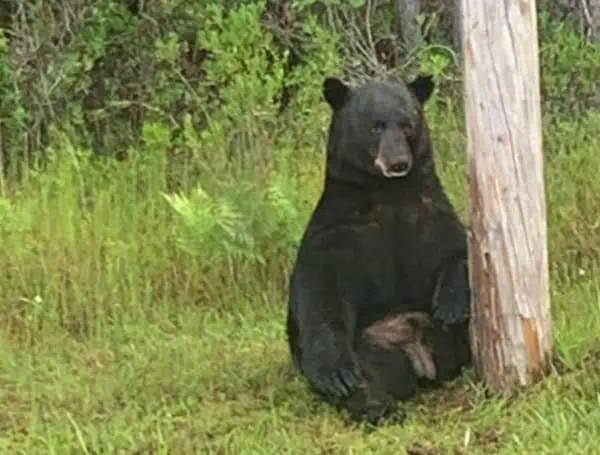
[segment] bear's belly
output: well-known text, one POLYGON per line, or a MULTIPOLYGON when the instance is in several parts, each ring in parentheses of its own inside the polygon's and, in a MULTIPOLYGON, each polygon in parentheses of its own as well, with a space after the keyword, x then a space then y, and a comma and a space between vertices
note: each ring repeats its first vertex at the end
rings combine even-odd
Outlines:
MULTIPOLYGON (((422 251, 418 253, 414 247, 412 252, 408 253, 400 242, 390 248, 384 245, 374 248, 372 243, 368 248, 363 242, 357 242, 354 256, 356 265, 362 271, 357 275, 362 277, 360 285, 363 289, 361 301, 358 308, 360 321, 363 312, 367 315, 376 314, 387 315, 407 311, 430 311, 432 307, 432 300, 436 273, 442 261, 442 257, 434 251, 422 251)), ((426 249, 427 245, 422 244, 420 249, 426 249)))
MULTIPOLYGON (((338 276, 338 286, 344 287, 344 291, 353 302, 357 311, 357 322, 361 327, 388 315, 408 311, 431 311, 435 279, 445 253, 433 236, 423 237, 422 232, 418 225, 394 222, 393 217, 383 220, 337 224, 332 228, 315 230, 310 233, 305 244, 305 251, 320 252, 319 254, 338 258, 327 265, 327 271, 323 276, 338 276)), ((321 275, 321 271, 317 272, 312 266, 306 273, 321 275)), ((310 260, 305 263, 314 263, 310 260)))

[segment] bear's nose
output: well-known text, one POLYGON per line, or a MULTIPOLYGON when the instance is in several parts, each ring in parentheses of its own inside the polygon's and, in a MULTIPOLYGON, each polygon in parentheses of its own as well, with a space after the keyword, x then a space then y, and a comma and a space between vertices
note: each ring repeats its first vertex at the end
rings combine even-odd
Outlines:
POLYGON ((392 162, 388 162, 380 156, 378 156, 374 163, 375 165, 381 172, 386 178, 391 178, 402 177, 406 176, 412 167, 413 162, 411 157, 401 158, 396 160, 392 162))
POLYGON ((389 167, 389 172, 393 173, 394 174, 406 174, 410 169, 411 165, 409 161, 402 161, 394 163, 389 167))

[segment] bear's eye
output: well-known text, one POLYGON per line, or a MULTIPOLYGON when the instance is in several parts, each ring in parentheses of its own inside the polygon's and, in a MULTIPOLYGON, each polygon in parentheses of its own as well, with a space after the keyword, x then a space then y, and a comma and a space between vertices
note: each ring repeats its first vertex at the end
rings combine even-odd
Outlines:
POLYGON ((406 136, 410 135, 412 131, 412 127, 410 123, 408 122, 400 122, 398 123, 398 127, 406 136))
POLYGON ((384 122, 378 121, 374 123, 374 124, 371 128, 371 130, 370 130, 373 135, 378 135, 382 133, 384 129, 384 122))

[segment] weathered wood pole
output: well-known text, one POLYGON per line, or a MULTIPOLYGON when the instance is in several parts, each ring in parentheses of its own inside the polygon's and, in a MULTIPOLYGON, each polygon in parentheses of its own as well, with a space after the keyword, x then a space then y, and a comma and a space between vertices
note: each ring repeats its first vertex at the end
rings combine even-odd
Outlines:
POLYGON ((421 9, 421 0, 395 0, 395 22, 396 34, 400 39, 406 51, 410 52, 419 44, 422 39, 421 29, 417 17, 421 9))
POLYGON ((467 134, 470 215, 469 258, 473 316, 471 327, 475 374, 493 391, 508 391, 531 384, 545 375, 550 364, 552 347, 547 241, 546 208, 544 189, 536 2, 532 0, 461 0, 467 134))

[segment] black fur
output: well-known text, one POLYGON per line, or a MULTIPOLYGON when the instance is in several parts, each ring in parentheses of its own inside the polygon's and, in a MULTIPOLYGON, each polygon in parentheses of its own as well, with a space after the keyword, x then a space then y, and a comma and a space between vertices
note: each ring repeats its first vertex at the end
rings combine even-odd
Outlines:
POLYGON ((434 87, 430 77, 420 77, 408 84, 373 82, 354 90, 336 78, 328 78, 324 84, 324 96, 333 113, 330 125, 324 190, 305 231, 290 280, 287 330, 292 358, 313 389, 328 401, 348 410, 354 419, 374 422, 390 415, 399 416, 397 401, 414 397, 419 382, 436 383, 454 378, 470 360, 468 329, 469 293, 466 265, 467 251, 465 231, 447 197, 435 172, 428 126, 423 113, 423 104, 429 99, 434 87), (427 316, 430 325, 416 327, 411 336, 423 337, 425 345, 430 346, 435 370, 435 378, 419 378, 419 367, 407 352, 408 339, 402 339, 391 348, 384 348, 364 334, 386 318, 400 317, 408 312, 418 312, 427 316))

